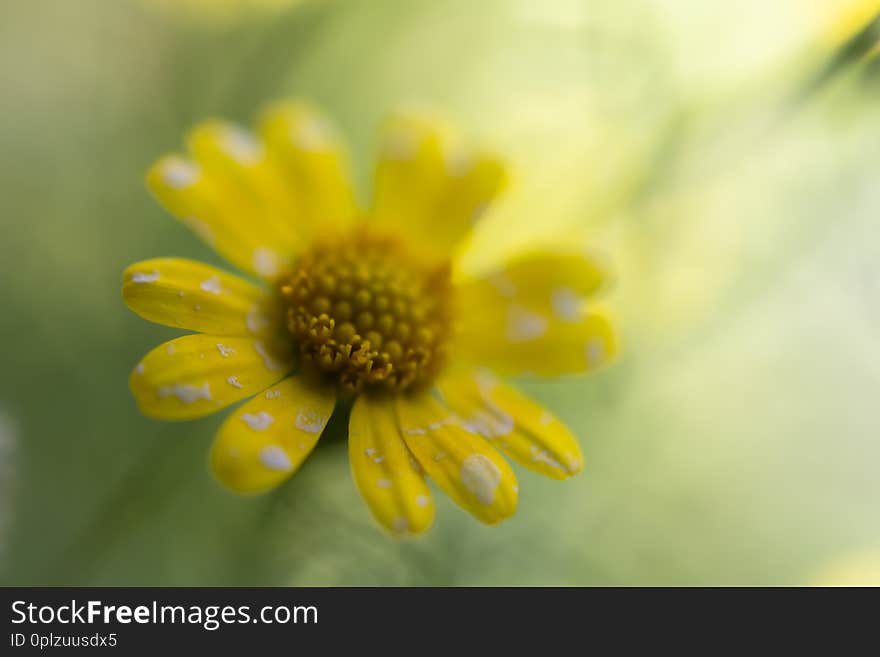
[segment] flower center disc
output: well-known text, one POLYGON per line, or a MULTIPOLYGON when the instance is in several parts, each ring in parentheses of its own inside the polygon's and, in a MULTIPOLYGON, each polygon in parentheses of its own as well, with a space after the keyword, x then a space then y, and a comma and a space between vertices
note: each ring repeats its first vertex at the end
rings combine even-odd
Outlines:
POLYGON ((362 230, 343 237, 319 242, 301 257, 294 272, 280 281, 280 290, 287 304, 287 327, 297 343, 304 367, 334 378, 343 391, 356 392, 367 389, 400 391, 430 383, 444 363, 450 328, 451 285, 449 263, 426 265, 406 250, 404 244, 393 237, 362 230))

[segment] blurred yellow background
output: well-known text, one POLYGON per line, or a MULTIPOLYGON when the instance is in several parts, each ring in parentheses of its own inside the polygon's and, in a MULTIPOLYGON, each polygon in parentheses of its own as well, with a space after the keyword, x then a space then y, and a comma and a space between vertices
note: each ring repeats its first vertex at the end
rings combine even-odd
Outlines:
POLYGON ((827 0, 553 0, 370 0, 19 0, 0 9, 0 200, 0 549, 3 584, 224 585, 850 584, 876 582, 880 553, 880 263, 880 68, 877 53, 879 2, 827 0), (519 382, 577 431, 588 463, 584 473, 562 485, 518 469, 523 485, 518 514, 498 527, 483 527, 443 499, 433 531, 419 540, 393 542, 374 526, 351 481, 344 440, 327 438, 298 475, 275 494, 237 498, 212 481, 205 460, 219 418, 178 425, 140 417, 127 388, 127 374, 143 353, 175 331, 144 323, 120 299, 121 272, 129 262, 165 254, 220 261, 152 200, 142 184, 145 170, 161 153, 177 149, 186 128, 209 115, 247 122, 265 102, 289 95, 307 97, 332 115, 350 140, 360 191, 368 189, 377 126, 386 112, 414 103, 439 109, 475 138, 509 157, 514 185, 481 226, 470 267, 534 240, 581 242, 606 253, 617 269, 617 285, 608 298, 623 333, 624 354, 615 366, 592 377, 551 383, 519 382))

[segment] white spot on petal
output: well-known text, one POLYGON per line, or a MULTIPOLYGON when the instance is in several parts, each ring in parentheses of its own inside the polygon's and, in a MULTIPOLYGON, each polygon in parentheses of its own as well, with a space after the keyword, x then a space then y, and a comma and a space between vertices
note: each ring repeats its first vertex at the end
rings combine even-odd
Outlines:
POLYGON ((166 354, 170 355, 174 355, 176 351, 176 344, 170 342, 166 344, 166 354))
POLYGON ((513 431, 515 422, 512 417, 499 409, 495 409, 495 413, 491 413, 484 410, 478 410, 469 418, 462 421, 462 426, 468 431, 490 439, 508 435, 513 431))
POLYGON ((519 306, 510 306, 508 315, 507 338, 510 342, 514 343, 525 342, 537 339, 545 333, 547 329, 548 322, 546 318, 519 306))
POLYGON ((549 454, 546 450, 542 450, 536 446, 532 446, 530 452, 532 461, 538 463, 543 463, 549 466, 564 472, 568 469, 549 454))
POLYGON ((162 164, 161 176, 164 182, 169 186, 175 189, 182 190, 192 185, 198 180, 199 174, 199 169, 194 164, 178 158, 167 160, 163 166, 162 164))
POLYGON ((147 283, 152 283, 156 281, 160 278, 160 272, 155 270, 149 273, 139 272, 134 272, 131 277, 131 281, 134 283, 138 283, 142 284, 147 283))
POLYGON ((311 151, 323 151, 328 149, 334 142, 334 131, 328 123, 319 117, 315 116, 311 116, 294 126, 292 138, 296 146, 302 150, 311 151))
POLYGON ((289 471, 293 466, 287 454, 280 446, 270 445, 261 449, 259 456, 260 462, 268 469, 276 471, 289 471))
POLYGON ((158 394, 160 398, 166 398, 170 396, 174 396, 184 403, 189 404, 193 403, 200 399, 212 400, 209 383, 205 383, 201 386, 197 386, 189 384, 181 384, 179 383, 168 386, 162 386, 158 388, 158 394))
POLYGON ((252 259, 254 270, 261 276, 269 278, 274 277, 278 272, 280 268, 280 259, 277 253, 273 250, 264 246, 254 248, 252 259))
POLYGON ((259 306, 255 304, 246 315, 246 323, 248 330, 255 334, 262 333, 270 324, 269 319, 264 315, 259 306))
POLYGON ((491 505, 495 499, 495 494, 502 477, 500 470, 493 461, 483 454, 472 454, 465 459, 462 464, 460 474, 464 487, 476 496, 479 502, 485 505, 491 505))
POLYGON ((296 427, 305 432, 310 433, 320 433, 325 425, 328 418, 322 416, 316 411, 308 409, 303 409, 298 412, 295 422, 296 427))
POLYGON ((474 378, 480 393, 485 400, 491 403, 491 396, 498 384, 497 380, 492 376, 490 372, 484 369, 479 369, 474 373, 474 378))
POLYGON ((224 345, 219 342, 216 346, 222 357, 226 358, 231 355, 236 353, 236 350, 230 347, 224 345))
POLYGON ((264 411, 260 411, 259 413, 255 414, 246 413, 241 416, 242 421, 255 431, 262 431, 269 427, 274 422, 274 418, 268 413, 264 411))
POLYGON ((385 489, 389 488, 393 485, 392 484, 391 480, 382 478, 384 479, 379 479, 376 483, 377 487, 385 489))
POLYGON ((603 342, 597 338, 589 340, 585 349, 586 360, 589 367, 594 367, 599 365, 605 360, 605 347, 603 342))
POLYGON ((271 371, 279 371, 283 369, 284 365, 273 357, 268 351, 263 343, 258 341, 254 345, 254 347, 257 352, 262 358, 267 369, 271 371))
POLYGON ((144 373, 145 368, 143 362, 139 362, 136 366, 134 370, 138 375, 140 375, 144 373))
POLYGON ((227 378, 227 383, 233 387, 240 389, 243 387, 242 383, 238 380, 237 376, 234 375, 227 378))
POLYGON ((281 391, 279 390, 270 390, 265 393, 265 398, 268 399, 280 399, 281 395, 281 391))
POLYGON ((224 129, 220 137, 221 148, 230 156, 235 160, 241 164, 250 165, 257 163, 262 157, 263 151, 261 144, 249 133, 236 126, 228 125, 224 129))
POLYGON ((375 454, 377 450, 374 448, 369 448, 365 449, 365 454, 370 457, 371 457, 375 454))
POLYGON ((454 416, 447 416, 447 417, 437 421, 432 422, 427 425, 427 431, 434 431, 448 425, 452 424, 454 421, 454 416))
POLYGON ((551 304, 555 315, 560 319, 567 322, 571 322, 578 321, 582 314, 582 310, 584 299, 573 290, 569 288, 563 287, 553 290, 551 297, 551 304))
POLYGON ((206 292, 216 295, 220 295, 223 291, 221 287, 219 277, 214 276, 200 283, 200 289, 206 292))
POLYGON ((430 503, 430 498, 425 495, 420 495, 416 497, 416 505, 420 507, 427 507, 430 503))

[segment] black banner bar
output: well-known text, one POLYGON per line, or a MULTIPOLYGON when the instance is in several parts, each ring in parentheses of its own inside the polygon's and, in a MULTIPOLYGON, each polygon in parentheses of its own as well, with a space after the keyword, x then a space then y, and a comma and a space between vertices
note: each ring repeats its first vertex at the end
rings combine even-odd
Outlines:
MULTIPOLYGON (((827 626, 832 600, 839 595, 798 589, 708 589, 440 588, 6 588, 1 590, 6 633, 2 640, 4 654, 38 650, 100 649, 126 654, 188 648, 233 650, 276 647, 291 655, 306 647, 320 649, 354 647, 371 655, 395 654, 424 646, 447 646, 467 655, 475 645, 521 647, 521 641, 537 642, 549 649, 606 645, 609 640, 617 648, 659 639, 680 631, 694 640, 712 629, 729 642, 735 633, 785 632, 788 627, 802 633, 816 619, 827 626), (803 605, 811 596, 825 601, 821 608, 803 605)), ((849 625, 859 626, 857 605, 849 625)), ((866 614, 877 605, 862 606, 866 614)))

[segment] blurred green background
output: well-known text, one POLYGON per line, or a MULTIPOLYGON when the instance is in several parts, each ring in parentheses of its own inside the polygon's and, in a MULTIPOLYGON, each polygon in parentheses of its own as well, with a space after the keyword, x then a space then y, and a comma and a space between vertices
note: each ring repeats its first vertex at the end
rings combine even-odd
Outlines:
POLYGON ((0 545, 3 584, 196 585, 343 585, 794 584, 815 582, 833 564, 878 564, 880 553, 880 139, 880 73, 868 51, 874 33, 851 39, 879 8, 877 2, 838 0, 571 0, 238 1, 234 0, 18 0, 0 8, 0 222, 0 545), (585 238, 614 260, 618 282, 609 299, 620 322, 625 354, 614 367, 584 380, 521 383, 581 435, 588 468, 572 481, 557 483, 522 470, 519 513, 498 527, 484 527, 442 498, 434 530, 418 540, 394 541, 375 528, 351 481, 344 440, 326 440, 289 483, 267 497, 239 498, 218 487, 207 470, 207 449, 221 417, 177 425, 141 417, 126 387, 128 372, 144 353, 176 332, 141 321, 120 301, 121 272, 129 262, 165 254, 220 261, 148 197, 142 175, 157 155, 179 148, 183 132, 200 118, 220 116, 245 122, 267 101, 289 95, 308 97, 333 116, 350 140, 358 185, 367 192, 378 123, 387 112, 409 102, 437 106, 475 137, 509 156, 515 185, 486 219, 479 252, 513 249, 527 240, 585 238))

